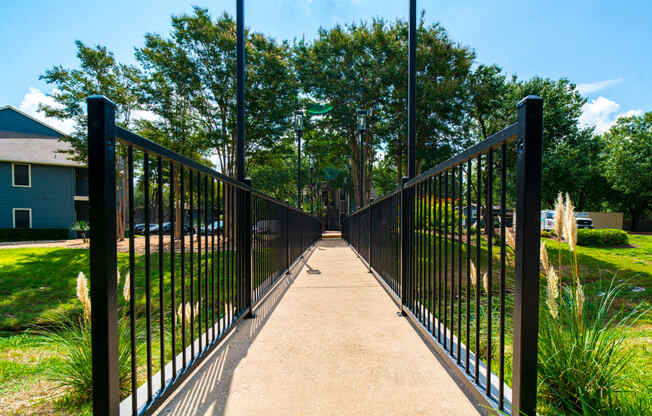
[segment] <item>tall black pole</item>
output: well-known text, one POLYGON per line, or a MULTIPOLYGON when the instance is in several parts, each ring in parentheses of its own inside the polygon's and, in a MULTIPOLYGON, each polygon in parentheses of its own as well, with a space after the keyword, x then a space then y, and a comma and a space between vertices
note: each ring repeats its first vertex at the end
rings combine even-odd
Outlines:
POLYGON ((244 18, 244 9, 243 0, 237 0, 236 24, 237 50, 237 131, 238 133, 236 167, 238 181, 244 181, 245 177, 245 41, 244 18))
POLYGON ((364 172, 363 174, 364 165, 363 142, 363 131, 359 129, 360 141, 360 146, 359 169, 359 203, 358 208, 363 208, 363 180, 364 172))
POLYGON ((297 176, 297 209, 301 209, 302 198, 301 179, 301 146, 302 130, 297 130, 298 143, 297 160, 298 173, 297 176))
POLYGON ((408 173, 408 178, 414 178, 416 174, 415 153, 416 155, 416 0, 410 0, 409 13, 409 60, 408 64, 409 68, 408 107, 408 151, 407 155, 408 173))

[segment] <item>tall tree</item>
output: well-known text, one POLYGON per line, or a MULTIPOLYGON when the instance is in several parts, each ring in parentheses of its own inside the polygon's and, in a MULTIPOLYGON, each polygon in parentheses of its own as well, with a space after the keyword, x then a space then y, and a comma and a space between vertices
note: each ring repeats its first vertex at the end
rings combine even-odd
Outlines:
POLYGON ((620 193, 617 201, 626 211, 632 220, 632 230, 638 229, 640 219, 645 212, 652 209, 652 112, 648 112, 642 115, 618 119, 616 123, 604 136, 606 144, 606 150, 604 160, 604 170, 606 178, 616 191, 620 193))
MULTIPOLYGON (((139 69, 133 66, 118 63, 111 52, 104 46, 89 47, 80 41, 76 41, 77 54, 80 64, 79 69, 69 69, 59 65, 48 70, 39 77, 55 87, 51 95, 59 106, 40 105, 39 110, 44 112, 46 116, 61 119, 71 119, 75 121, 74 133, 61 139, 71 145, 70 157, 86 164, 88 158, 86 100, 88 96, 98 94, 107 96, 115 105, 116 123, 122 127, 129 128, 133 125, 132 115, 139 107, 138 95, 141 82, 141 75, 139 69)), ((123 236, 126 228, 127 180, 125 153, 119 151, 116 160, 118 176, 117 236, 123 236)))
POLYGON ((86 163, 88 154, 87 145, 87 135, 86 98, 91 95, 99 94, 107 96, 116 106, 116 123, 125 128, 132 126, 132 118, 134 111, 139 108, 138 93, 140 86, 140 71, 136 67, 119 63, 115 59, 113 53, 103 46, 88 47, 82 41, 75 41, 80 66, 76 69, 66 68, 60 65, 54 66, 38 78, 54 86, 51 96, 58 105, 52 106, 45 104, 40 104, 39 111, 43 111, 47 117, 51 117, 63 120, 75 120, 74 133, 61 139, 71 144, 72 150, 71 158, 86 163))
MULTIPOLYGON (((321 28, 317 39, 311 43, 300 41, 295 46, 295 65, 305 93, 319 101, 331 103, 335 107, 317 126, 344 138, 352 158, 353 184, 357 201, 359 193, 359 163, 362 157, 364 167, 363 202, 368 201, 371 187, 371 174, 377 151, 381 147, 391 154, 397 166, 397 176, 402 175, 407 138, 407 51, 408 31, 407 22, 399 21, 390 24, 380 18, 369 23, 338 25, 329 30, 321 28), (364 139, 365 146, 361 155, 354 114, 358 108, 371 110, 364 139)), ((474 53, 453 43, 439 25, 424 26, 422 18, 418 31, 419 40, 417 53, 418 89, 418 102, 427 104, 418 106, 417 151, 419 167, 445 157, 459 143, 457 127, 464 113, 465 104, 463 84, 474 53)))

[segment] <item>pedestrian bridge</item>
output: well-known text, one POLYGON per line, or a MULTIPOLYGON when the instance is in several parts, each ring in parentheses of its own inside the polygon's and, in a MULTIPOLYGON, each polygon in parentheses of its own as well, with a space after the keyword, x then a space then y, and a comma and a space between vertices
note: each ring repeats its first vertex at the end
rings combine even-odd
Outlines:
POLYGON ((317 242, 254 310, 255 318, 241 321, 240 325, 216 348, 161 407, 160 415, 244 415, 263 414, 298 415, 474 415, 486 410, 464 391, 406 318, 401 315, 397 307, 378 281, 347 243, 340 239, 328 238, 317 242))
POLYGON ((519 121, 411 179, 403 178, 397 189, 355 211, 342 221, 342 234, 323 234, 321 219, 255 190, 249 180, 237 181, 116 125, 113 104, 101 95, 88 98, 90 205, 90 223, 93 233, 90 246, 93 370, 93 414, 99 416, 167 414, 190 415, 275 413, 280 414, 452 414, 497 413, 534 415, 536 411, 539 290, 540 204, 543 103, 539 97, 527 97, 518 104, 519 121), (136 258, 135 222, 140 221, 134 201, 136 182, 143 186, 144 253, 136 258), (116 241, 126 235, 129 249, 126 270, 131 279, 120 288, 115 278, 119 269, 116 241), (127 189, 117 187, 116 160, 125 158, 127 189), (130 203, 119 215, 125 219, 127 231, 117 226, 119 199, 130 203), (118 329, 129 326, 129 341, 119 336, 118 329))

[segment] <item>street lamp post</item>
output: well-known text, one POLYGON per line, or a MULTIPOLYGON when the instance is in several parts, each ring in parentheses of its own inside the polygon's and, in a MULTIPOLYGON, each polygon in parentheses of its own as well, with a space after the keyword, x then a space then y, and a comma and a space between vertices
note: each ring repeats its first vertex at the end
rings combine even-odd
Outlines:
POLYGON ((294 126, 298 141, 297 156, 297 165, 298 169, 297 180, 297 208, 301 209, 302 198, 301 179, 301 140, 304 127, 304 118, 303 112, 299 110, 295 112, 294 122, 294 126))
POLYGON ((358 209, 363 207, 363 183, 364 156, 363 151, 364 149, 363 144, 364 132, 367 126, 367 112, 364 110, 357 110, 357 128, 359 133, 360 139, 359 167, 359 200, 358 209))

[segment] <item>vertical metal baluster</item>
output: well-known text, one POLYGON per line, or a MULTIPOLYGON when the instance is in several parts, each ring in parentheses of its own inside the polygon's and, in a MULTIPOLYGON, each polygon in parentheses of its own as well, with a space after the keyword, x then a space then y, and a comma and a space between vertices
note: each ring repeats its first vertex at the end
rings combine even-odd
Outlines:
POLYGON ((465 365, 466 373, 470 375, 470 366, 469 368, 471 346, 470 331, 470 314, 471 282, 471 271, 470 267, 471 255, 471 237, 472 207, 471 193, 472 171, 472 160, 467 160, 467 172, 466 176, 467 184, 466 211, 467 215, 466 220, 466 361, 465 365))
POLYGON ((181 289, 181 311, 182 349, 182 360, 183 368, 185 369, 187 365, 186 350, 186 303, 185 276, 186 272, 185 261, 185 228, 186 224, 185 205, 185 172, 183 165, 179 165, 180 177, 180 204, 181 208, 180 241, 180 253, 181 289))
POLYGON ((476 219, 476 288, 475 311, 475 381, 478 386, 480 382, 479 375, 479 364, 480 346, 479 342, 480 334, 480 290, 482 284, 481 279, 481 223, 481 197, 482 169, 481 156, 478 156, 476 165, 477 169, 476 219))
POLYGON ((219 223, 219 219, 216 224, 215 213, 215 180, 212 176, 210 181, 211 185, 210 187, 211 201, 211 212, 210 216, 211 220, 211 234, 212 232, 211 241, 211 318, 212 340, 216 341, 215 314, 215 260, 216 262, 215 253, 215 237, 218 231, 217 230, 219 223))
POLYGON ((443 249, 444 257, 443 267, 444 277, 444 286, 443 290, 444 304, 444 314, 443 318, 444 336, 444 348, 447 349, 448 319, 448 242, 448 214, 449 182, 448 171, 444 171, 444 176, 444 245, 443 249))
POLYGON ((504 411, 504 363, 505 341, 505 276, 506 272, 505 267, 506 248, 505 243, 506 231, 505 227, 506 213, 506 168, 507 160, 506 143, 501 144, 501 202, 500 206, 501 212, 501 233, 500 242, 501 246, 500 261, 500 307, 499 350, 500 363, 499 372, 499 409, 504 411))
POLYGON ((427 269, 427 241, 428 237, 427 230, 427 204, 426 206, 427 197, 426 188, 427 182, 422 182, 421 185, 422 226, 421 243, 422 244, 421 251, 421 280, 420 284, 421 288, 421 295, 420 299, 422 312, 422 323, 427 325, 426 319, 427 319, 426 301, 427 297, 426 289, 427 269))
POLYGON ((129 294, 130 343, 131 365, 131 391, 132 415, 137 415, 138 406, 137 405, 137 386, 136 337, 135 297, 136 293, 135 264, 135 254, 134 243, 135 238, 134 223, 135 219, 134 208, 134 168, 133 145, 128 147, 128 194, 129 226, 129 275, 130 279, 129 294))
POLYGON ((443 260, 442 245, 442 210, 443 202, 442 197, 443 191, 443 174, 440 174, 438 178, 438 228, 439 232, 438 241, 438 296, 438 342, 443 345, 441 337, 442 315, 442 273, 443 265, 442 258, 443 260))
POLYGON ((218 224, 221 228, 221 234, 218 239, 217 271, 218 269, 217 278, 217 307, 218 329, 218 337, 220 337, 225 327, 225 318, 222 317, 221 311, 223 307, 226 292, 224 289, 225 264, 223 255, 224 251, 224 242, 226 234, 226 217, 224 201, 224 188, 223 183, 218 180, 216 184, 217 185, 218 213, 218 224))
POLYGON ((189 169, 189 188, 190 210, 189 214, 190 230, 190 248, 189 259, 190 283, 189 287, 190 293, 190 340, 189 340, 191 348, 191 360, 194 360, 195 356, 194 329, 194 305, 195 307, 194 298, 194 236, 197 231, 195 230, 194 217, 193 179, 194 175, 193 171, 189 169))
POLYGON ((169 163, 169 212, 170 234, 170 289, 171 299, 170 306, 171 328, 171 346, 172 368, 172 378, 176 378, 177 373, 176 352, 176 306, 175 265, 176 250, 175 245, 175 217, 176 215, 174 193, 175 195, 175 181, 174 164, 171 160, 169 163))
POLYGON ((233 237, 233 228, 231 222, 231 218, 232 214, 231 209, 231 185, 224 183, 225 189, 225 224, 228 224, 228 239, 225 243, 225 248, 224 257, 226 273, 226 285, 225 320, 228 328, 231 323, 231 313, 232 309, 231 302, 231 276, 232 274, 230 257, 231 255, 231 244, 233 237))
POLYGON ((204 254, 205 252, 204 261, 204 322, 206 347, 208 347, 209 343, 209 275, 209 229, 212 233, 212 227, 209 228, 208 216, 209 212, 209 201, 210 201, 208 193, 208 177, 206 174, 204 177, 204 224, 206 233, 204 239, 204 254))
POLYGON ((486 393, 489 397, 491 394, 491 372, 492 342, 491 338, 492 332, 492 274, 493 252, 493 233, 494 229, 493 222, 493 149, 490 149, 487 155, 487 187, 486 191, 487 203, 487 221, 486 225, 487 229, 488 247, 487 270, 488 279, 487 286, 487 342, 486 393))
POLYGON ((432 222, 433 216, 433 210, 432 185, 433 183, 432 178, 427 178, 427 223, 428 243, 426 251, 427 253, 427 286, 428 318, 428 330, 431 334, 434 327, 434 323, 433 319, 434 315, 433 306, 433 302, 431 302, 433 290, 432 273, 433 258, 432 254, 433 238, 433 226, 432 222))
POLYGON ((462 274, 463 276, 462 259, 463 233, 462 215, 463 217, 463 197, 464 193, 463 186, 463 164, 458 167, 458 196, 457 201, 458 229, 458 237, 457 241, 458 253, 458 290, 457 294, 458 304, 458 313, 457 318, 458 324, 457 347, 457 361, 458 367, 461 363, 462 326, 462 274))
POLYGON ((422 210, 421 201, 422 203, 421 187, 419 183, 414 186, 415 192, 415 210, 417 222, 415 224, 415 241, 416 243, 414 247, 415 253, 415 275, 414 279, 415 293, 414 312, 418 320, 422 322, 421 292, 420 282, 421 280, 421 272, 422 258, 421 254, 422 242, 422 210))
POLYGON ((145 209, 144 213, 145 229, 145 272, 146 294, 146 350, 147 360, 147 402, 151 402, 152 398, 152 375, 151 316, 151 298, 150 265, 150 204, 149 198, 150 184, 149 186, 150 176, 149 155, 146 151, 144 154, 144 203, 145 209))
POLYGON ((202 233, 201 229, 202 225, 202 207, 201 184, 201 176, 200 172, 197 172, 196 193, 197 191, 197 312, 198 346, 198 355, 203 351, 202 332, 202 258, 202 241, 201 239, 202 233))
POLYGON ((237 291, 235 277, 237 273, 235 269, 234 256, 234 247, 236 235, 234 231, 235 225, 235 199, 236 191, 232 185, 229 188, 229 213, 230 211, 229 219, 231 227, 231 233, 229 241, 229 280, 231 286, 229 292, 230 299, 229 306, 229 324, 231 324, 234 316, 234 307, 237 307, 236 298, 235 298, 237 291))
POLYGON ((455 328, 454 315, 455 317, 455 300, 454 300, 455 284, 455 207, 456 190, 455 181, 455 168, 450 169, 451 177, 450 179, 451 183, 451 199, 450 197, 451 205, 451 230, 450 234, 451 248, 451 256, 450 293, 451 308, 450 313, 450 338, 449 342, 450 348, 450 354, 454 357, 453 337, 455 328))
POLYGON ((164 334, 165 328, 164 321, 165 317, 164 294, 164 253, 163 230, 163 164, 162 159, 159 155, 157 162, 157 186, 158 222, 158 262, 159 284, 159 317, 160 367, 161 391, 165 386, 165 338, 164 334))

